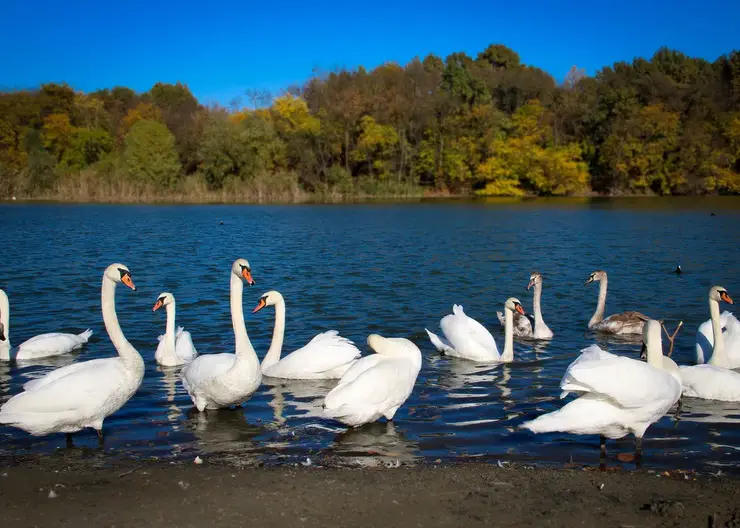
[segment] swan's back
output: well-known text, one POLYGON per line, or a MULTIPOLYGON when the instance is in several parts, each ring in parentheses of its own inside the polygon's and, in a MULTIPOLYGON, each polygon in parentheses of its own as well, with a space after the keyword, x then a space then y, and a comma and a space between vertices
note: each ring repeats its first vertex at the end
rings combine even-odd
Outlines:
POLYGON ((326 376, 337 377, 334 372, 339 369, 346 370, 361 354, 360 350, 350 340, 340 336, 335 329, 319 334, 303 347, 287 355, 277 363, 266 368, 262 371, 266 376, 281 377, 289 378, 299 376, 304 379, 321 378, 326 376))
POLYGON ((439 324, 445 336, 455 350, 460 356, 475 359, 498 359, 499 353, 495 341, 492 335, 482 324, 466 315, 461 305, 453 305, 453 313, 442 318, 439 324))
MULTIPOLYGON (((707 362, 711 357, 713 351, 714 339, 711 319, 709 319, 700 324, 697 330, 695 348, 695 358, 697 364, 702 364, 707 362)), ((731 351, 736 347, 740 347, 740 323, 730 311, 724 311, 720 316, 720 323, 725 341, 725 349, 729 355, 734 355, 731 351)), ((739 350, 734 354, 740 354, 739 350)))

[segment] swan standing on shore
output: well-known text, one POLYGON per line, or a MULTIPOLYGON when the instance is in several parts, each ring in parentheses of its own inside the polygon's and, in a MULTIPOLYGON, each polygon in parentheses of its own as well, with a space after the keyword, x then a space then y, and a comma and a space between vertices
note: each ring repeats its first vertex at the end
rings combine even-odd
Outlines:
POLYGON ((235 354, 227 353, 200 355, 182 369, 182 382, 198 411, 202 412, 206 409, 219 409, 242 404, 250 398, 260 385, 262 377, 259 360, 247 334, 243 313, 242 299, 243 289, 242 278, 250 286, 254 284, 249 263, 244 259, 237 259, 232 266, 230 276, 230 304, 232 323, 235 339, 235 354))
POLYGON ((325 415, 347 425, 355 427, 378 420, 382 416, 391 421, 397 410, 409 398, 421 367, 421 353, 418 347, 406 338, 387 338, 372 333, 367 339, 367 343, 376 352, 358 360, 348 369, 335 388, 326 395, 323 406, 325 415))
POLYGON ((609 353, 594 345, 583 350, 581 354, 567 369, 560 384, 562 399, 571 391, 580 396, 560 409, 524 423, 520 426, 535 433, 566 432, 574 434, 599 434, 602 454, 606 454, 606 438, 619 439, 630 433, 634 434, 637 455, 641 455, 641 440, 649 426, 660 419, 681 398, 681 381, 674 363, 662 355, 661 325, 656 321, 648 319, 643 330, 643 341, 647 348, 647 363, 609 353))
POLYGON ((163 292, 159 296, 151 311, 155 311, 164 306, 166 309, 166 329, 165 334, 158 337, 159 342, 155 354, 155 359, 157 363, 163 366, 177 366, 189 363, 197 356, 197 352, 192 341, 191 334, 182 327, 178 327, 175 332, 175 327, 176 305, 174 296, 168 292, 163 292))
POLYGON ((484 326, 474 319, 467 316, 460 305, 453 305, 453 314, 447 315, 440 320, 440 326, 446 339, 447 343, 425 328, 430 340, 439 351, 448 356, 482 362, 513 362, 513 320, 515 312, 524 316, 524 311, 519 300, 513 297, 508 299, 505 304, 505 340, 503 354, 499 354, 494 338, 484 326))
POLYGON ((118 352, 119 357, 99 359, 76 363, 54 370, 42 377, 28 382, 23 387, 25 391, 13 397, 0 408, 0 422, 22 429, 35 436, 39 436, 57 432, 68 433, 67 440, 71 444, 71 434, 87 427, 95 429, 102 445, 103 439, 102 427, 104 419, 120 409, 138 390, 144 376, 144 363, 142 357, 126 339, 120 328, 115 308, 115 289, 119 282, 136 291, 129 269, 123 264, 116 263, 107 267, 103 275, 101 300, 104 323, 111 341, 118 352))
POLYGON ((608 281, 606 272, 602 270, 598 270, 591 273, 585 284, 585 285, 598 280, 600 284, 597 307, 593 315, 588 324, 589 329, 605 333, 620 335, 638 335, 642 334, 644 324, 649 318, 645 315, 639 312, 633 311, 627 311, 604 318, 605 304, 607 293, 607 287, 608 281))
MULTIPOLYGON (((545 323, 541 312, 542 276, 540 272, 532 272, 526 290, 534 287, 533 298, 533 315, 514 313, 513 328, 513 335, 516 337, 530 338, 538 340, 548 340, 553 338, 553 333, 545 323)), ((505 316, 502 312, 498 311, 497 316, 502 327, 505 327, 505 316)))
POLYGON ((719 307, 720 300, 729 304, 735 304, 724 288, 716 286, 710 290, 709 302, 710 312, 710 319, 701 324, 698 329, 696 339, 696 360, 698 364, 708 363, 727 368, 740 368, 740 322, 730 311, 724 311, 720 316, 719 307), (719 345, 717 348, 717 336, 721 337, 719 345), (711 351, 712 357, 707 361, 711 351))
MULTIPOLYGON (((20 344, 14 356, 16 360, 38 359, 60 355, 79 349, 87 342, 93 333, 90 328, 79 334, 61 333, 44 333, 31 338, 20 344)), ((0 288, 0 345, 0 360, 10 360, 11 356, 9 312, 9 300, 5 292, 0 288)))
POLYGON ((263 294, 253 312, 254 314, 267 306, 275 306, 275 325, 270 347, 261 364, 262 375, 270 377, 288 379, 340 379, 361 355, 361 351, 351 341, 339 336, 337 330, 331 330, 317 335, 306 345, 281 359, 281 352, 284 338, 286 309, 283 296, 278 292, 273 290, 263 294))

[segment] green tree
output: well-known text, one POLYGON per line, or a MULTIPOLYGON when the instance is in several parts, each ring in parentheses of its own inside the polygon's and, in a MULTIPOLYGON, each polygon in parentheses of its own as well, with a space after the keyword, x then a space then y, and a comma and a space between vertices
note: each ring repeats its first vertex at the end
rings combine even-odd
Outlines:
POLYGON ((165 125, 154 121, 146 120, 140 120, 133 124, 125 139, 124 162, 128 172, 134 180, 163 189, 173 189, 177 183, 181 168, 175 147, 175 138, 165 125))

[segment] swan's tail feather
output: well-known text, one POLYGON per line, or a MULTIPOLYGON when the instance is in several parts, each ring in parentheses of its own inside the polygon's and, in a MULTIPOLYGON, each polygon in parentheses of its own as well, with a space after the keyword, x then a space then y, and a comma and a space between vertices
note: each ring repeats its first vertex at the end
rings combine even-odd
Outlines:
POLYGON ((445 353, 454 350, 451 346, 447 344, 435 334, 431 332, 425 328, 425 332, 426 331, 432 343, 439 352, 445 353))
POLYGON ((88 329, 83 332, 79 334, 77 336, 85 342, 87 342, 92 335, 93 333, 92 329, 88 329))
POLYGON ((464 315, 463 307, 462 305, 454 304, 453 307, 453 313, 456 315, 464 315))
POLYGON ((519 427, 525 429, 527 429, 534 433, 543 433, 561 431, 561 424, 558 418, 558 411, 557 411, 542 415, 530 421, 522 423, 519 427))

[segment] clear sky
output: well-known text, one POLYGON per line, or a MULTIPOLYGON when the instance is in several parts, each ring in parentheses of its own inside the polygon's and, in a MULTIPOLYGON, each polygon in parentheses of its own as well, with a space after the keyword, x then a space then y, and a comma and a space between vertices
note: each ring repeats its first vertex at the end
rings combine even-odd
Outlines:
POLYGON ((158 81, 186 83, 201 101, 227 103, 248 88, 280 89, 308 78, 314 68, 328 69, 361 65, 371 68, 388 60, 403 63, 431 52, 441 56, 460 50, 473 56, 491 43, 503 43, 518 52, 524 62, 544 69, 560 80, 574 64, 592 74, 603 66, 638 56, 649 57, 662 45, 711 60, 740 46, 740 0, 545 1, 539 0, 478 1, 462 0, 391 1, 287 0, 250 2, 128 0, 123 2, 60 0, 0 0, 0 89, 31 88, 48 81, 64 82, 86 91, 122 84, 142 92, 158 81))

